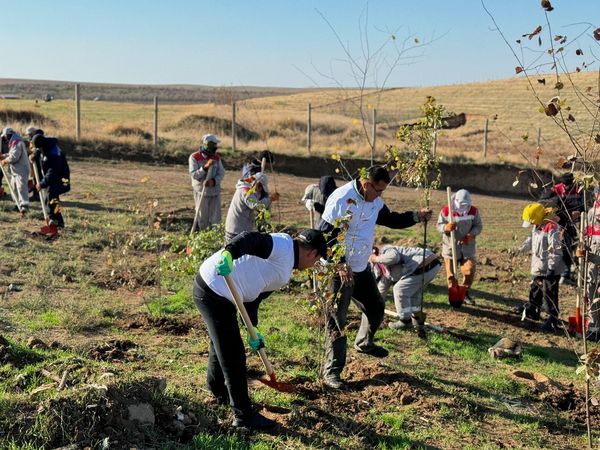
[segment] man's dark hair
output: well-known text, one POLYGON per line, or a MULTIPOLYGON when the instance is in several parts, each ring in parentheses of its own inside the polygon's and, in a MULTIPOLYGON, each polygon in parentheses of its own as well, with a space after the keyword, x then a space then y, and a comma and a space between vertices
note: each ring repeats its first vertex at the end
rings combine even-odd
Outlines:
POLYGON ((387 184, 389 184, 391 180, 388 170, 381 166, 372 166, 368 171, 368 176, 370 181, 374 183, 378 182, 383 181, 387 184))

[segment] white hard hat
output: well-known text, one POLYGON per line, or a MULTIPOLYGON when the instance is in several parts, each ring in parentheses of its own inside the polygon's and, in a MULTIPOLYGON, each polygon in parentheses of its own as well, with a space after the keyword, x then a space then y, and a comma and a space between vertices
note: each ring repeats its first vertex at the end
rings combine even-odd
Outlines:
POLYGON ((38 130, 37 128, 32 126, 28 126, 25 130, 25 134, 30 137, 34 135, 38 130))
POLYGON ((5 127, 2 131, 0 137, 5 137, 10 134, 10 135, 14 134, 14 130, 13 129, 9 127, 5 127))
POLYGON ((219 144, 221 141, 217 139, 217 137, 212 134, 207 134, 203 136, 202 140, 203 144, 205 144, 209 142, 211 142, 215 144, 219 144))

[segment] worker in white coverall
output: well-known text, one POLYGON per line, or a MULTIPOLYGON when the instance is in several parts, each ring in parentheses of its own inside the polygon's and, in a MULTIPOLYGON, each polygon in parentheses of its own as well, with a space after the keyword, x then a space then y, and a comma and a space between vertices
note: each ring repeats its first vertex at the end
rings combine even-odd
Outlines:
POLYGON ((422 289, 432 281, 441 269, 441 263, 438 256, 428 249, 424 250, 417 247, 408 247, 387 245, 379 249, 375 247, 370 259, 379 292, 384 300, 390 287, 394 284, 393 291, 394 301, 399 320, 388 324, 391 329, 411 329, 418 326, 419 315, 422 309, 421 301, 422 289))
POLYGON ((225 170, 220 156, 217 152, 217 147, 220 142, 213 134, 205 134, 202 139, 202 144, 198 151, 190 155, 189 160, 189 171, 191 178, 195 203, 195 210, 198 217, 198 228, 200 231, 217 224, 221 223, 221 183, 225 174, 225 170))
POLYGON ((0 155, 0 164, 10 167, 10 173, 11 177, 10 182, 14 193, 18 211, 23 215, 27 214, 29 207, 29 202, 28 183, 30 168, 27 150, 27 146, 19 134, 15 132, 12 128, 5 127, 0 136, 2 141, 7 143, 8 151, 7 155, 0 155))

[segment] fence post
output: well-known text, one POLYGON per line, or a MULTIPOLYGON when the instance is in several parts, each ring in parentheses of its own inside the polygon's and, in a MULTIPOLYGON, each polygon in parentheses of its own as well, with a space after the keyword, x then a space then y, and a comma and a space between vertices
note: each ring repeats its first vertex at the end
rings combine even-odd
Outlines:
POLYGON ((232 134, 232 151, 235 152, 236 150, 236 103, 234 100, 232 103, 232 130, 231 128, 232 134))
POLYGON ((486 117, 484 128, 483 147, 483 154, 484 160, 487 156, 488 134, 488 132, 489 119, 487 118, 486 117))
POLYGON ((374 162, 374 155, 376 148, 376 134, 377 128, 376 124, 377 116, 377 110, 374 108, 372 111, 372 138, 371 159, 371 166, 373 166, 374 162))
POLYGON ((153 140, 154 148, 157 149, 158 145, 158 97, 154 95, 154 113, 153 134, 153 140))
POLYGON ((80 139, 81 132, 80 121, 81 116, 80 111, 80 87, 79 83, 75 83, 75 130, 76 140, 79 141, 80 139))
POLYGON ((312 104, 308 103, 307 112, 307 149, 309 154, 311 153, 312 141, 311 143, 312 123, 311 114, 312 110, 311 105, 312 104))

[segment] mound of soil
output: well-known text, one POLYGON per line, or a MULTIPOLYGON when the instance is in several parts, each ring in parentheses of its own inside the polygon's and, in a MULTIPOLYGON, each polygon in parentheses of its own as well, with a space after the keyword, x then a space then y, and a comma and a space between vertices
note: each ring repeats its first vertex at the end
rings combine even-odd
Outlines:
POLYGON ((24 442, 35 443, 44 449, 76 444, 76 448, 92 447, 99 448, 97 444, 102 443, 102 448, 161 448, 160 442, 188 442, 201 430, 209 432, 221 431, 215 419, 209 416, 210 412, 205 405, 190 405, 183 401, 163 395, 167 385, 164 379, 149 377, 138 381, 100 385, 88 385, 79 389, 70 389, 57 398, 43 401, 39 405, 31 404, 30 412, 17 408, 19 419, 10 424, 2 424, 7 436, 14 438, 16 442, 24 442), (44 433, 34 435, 33 422, 42 420, 44 424, 44 433))
POLYGON ((127 127, 119 126, 110 131, 110 135, 121 137, 138 137, 149 141, 153 139, 153 137, 151 133, 145 131, 140 128, 136 127, 127 127))
POLYGON ((127 322, 122 326, 126 329, 138 329, 142 330, 155 329, 162 333, 174 335, 186 335, 193 329, 198 327, 199 323, 195 322, 191 319, 180 319, 173 317, 165 317, 167 316, 155 317, 146 315, 142 315, 134 320, 127 322))
POLYGON ((134 361, 142 358, 138 353, 137 350, 137 344, 129 340, 124 340, 112 339, 91 349, 89 353, 90 358, 105 361, 134 361))
MULTIPOLYGON (((185 129, 201 129, 210 130, 215 134, 223 136, 231 135, 232 124, 231 120, 217 117, 200 115, 188 115, 173 125, 166 127, 165 132, 173 131, 185 129)), ((236 137, 242 140, 249 141, 258 140, 261 136, 256 132, 251 130, 236 122, 236 137)))
POLYGON ((43 359, 42 357, 18 346, 13 344, 0 335, 0 365, 9 364, 17 368, 20 368, 39 361, 43 359))
POLYGON ((0 122, 6 123, 10 124, 14 122, 18 122, 23 124, 27 124, 34 123, 37 125, 41 125, 50 124, 54 125, 57 123, 53 120, 48 118, 42 114, 33 111, 21 110, 17 110, 7 109, 5 110, 0 110, 0 122))

